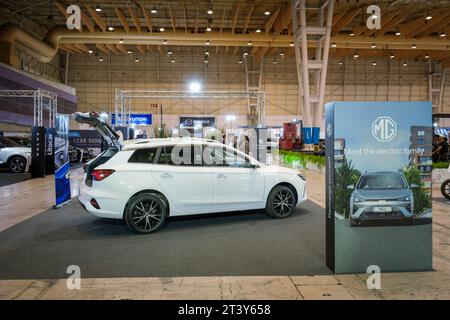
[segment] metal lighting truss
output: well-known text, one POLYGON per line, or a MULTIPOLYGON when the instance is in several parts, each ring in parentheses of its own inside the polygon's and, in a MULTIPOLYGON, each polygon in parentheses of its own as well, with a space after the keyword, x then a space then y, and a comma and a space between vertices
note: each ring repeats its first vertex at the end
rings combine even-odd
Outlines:
POLYGON ((57 110, 57 95, 51 92, 40 88, 36 90, 0 90, 0 97, 7 97, 22 98, 26 97, 33 98, 34 102, 34 109, 33 126, 43 126, 43 112, 44 106, 49 112, 49 127, 55 128, 55 121, 57 110))
MULTIPOLYGON (((255 58, 244 55, 243 59, 245 66, 246 84, 246 88, 247 92, 260 92, 263 70, 263 63, 264 59, 260 59, 259 66, 255 58)), ((258 105, 258 97, 252 97, 247 100, 248 106, 248 112, 249 118, 248 120, 250 125, 254 125, 260 121, 259 118, 260 111, 257 115, 258 105)), ((261 116, 265 118, 265 113, 261 116)))
POLYGON ((294 36, 294 42, 299 88, 299 95, 302 96, 302 118, 303 122, 306 127, 316 126, 319 127, 322 121, 328 60, 329 49, 332 23, 334 0, 323 0, 319 1, 318 6, 314 3, 306 4, 307 0, 291 0, 292 24, 294 36), (316 25, 311 25, 307 24, 307 10, 318 11, 316 25), (315 54, 313 59, 309 59, 308 54, 308 44, 311 40, 316 42, 315 54), (310 72, 312 73, 314 84, 310 86, 310 72), (312 92, 311 87, 315 89, 312 92))
POLYGON ((433 113, 443 113, 443 101, 444 89, 446 78, 446 70, 442 66, 442 64, 437 65, 437 61, 432 61, 430 58, 429 65, 429 78, 428 76, 429 83, 428 87, 429 91, 428 96, 429 94, 429 99, 432 103, 432 109, 433 113))
POLYGON ((116 125, 129 125, 132 111, 131 104, 131 100, 134 98, 148 98, 171 99, 249 99, 256 100, 256 109, 258 117, 257 127, 265 127, 265 91, 201 91, 197 92, 187 91, 160 91, 138 90, 124 90, 116 89, 115 102, 115 113, 116 125))

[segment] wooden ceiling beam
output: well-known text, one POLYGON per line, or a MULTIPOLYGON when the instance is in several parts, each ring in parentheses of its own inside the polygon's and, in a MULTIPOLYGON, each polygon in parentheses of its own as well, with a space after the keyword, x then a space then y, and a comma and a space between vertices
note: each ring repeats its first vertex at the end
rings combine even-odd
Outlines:
POLYGON ((174 15, 172 9, 172 5, 170 5, 169 8, 169 15, 172 27, 174 34, 176 31, 176 25, 174 15))
POLYGON ((133 9, 131 5, 132 4, 128 4, 128 9, 129 13, 132 18, 135 25, 136 29, 139 34, 142 33, 141 25, 140 20, 137 14, 133 9))
POLYGON ((188 31, 187 15, 185 1, 182 2, 183 14, 184 22, 185 32, 187 35, 188 31))
POLYGON ((233 56, 236 55, 237 51, 239 50, 239 46, 235 46, 232 53, 233 56))
MULTIPOLYGON (((403 24, 399 29, 402 34, 407 34, 412 32, 419 28, 426 23, 425 14, 424 12, 424 15, 415 19, 409 21, 403 24)), ((431 15, 438 14, 442 9, 438 10, 432 10, 427 13, 431 15)))
POLYGON ((83 2, 87 10, 95 22, 103 32, 105 32, 107 31, 106 27, 106 23, 104 19, 102 17, 98 15, 96 11, 90 7, 90 6, 83 2))
POLYGON ((136 45, 137 50, 141 53, 144 54, 146 53, 145 46, 143 45, 138 45, 140 44, 136 45))
POLYGON ((120 52, 116 47, 114 44, 106 44, 106 48, 113 53, 116 54, 120 53, 120 52))
POLYGON ((266 35, 269 34, 270 30, 271 30, 274 23, 281 9, 281 7, 278 7, 276 10, 270 17, 267 21, 265 25, 265 33, 266 35))
POLYGON ((438 33, 444 29, 449 23, 450 18, 448 15, 444 15, 438 22, 432 25, 425 28, 419 32, 414 35, 415 36, 418 38, 421 38, 427 36, 432 33, 434 32, 438 32, 438 33))
POLYGON ((270 47, 260 47, 256 53, 255 54, 255 60, 257 64, 261 62, 269 48, 270 47))
POLYGON ((236 26, 237 21, 239 14, 240 9, 240 5, 238 2, 235 7, 235 10, 233 18, 232 26, 231 30, 231 34, 234 34, 236 26))
POLYGON ((127 53, 128 50, 127 50, 123 44, 117 44, 116 47, 121 53, 127 53))
POLYGON ((447 14, 444 13, 446 12, 441 12, 439 16, 435 16, 429 21, 425 20, 425 21, 420 27, 405 34, 406 39, 407 38, 414 37, 421 33, 425 31, 429 31, 434 29, 434 27, 443 26, 444 26, 449 23, 449 18, 447 14), (442 20, 444 23, 444 25, 442 25, 442 20))
POLYGON ((256 6, 252 5, 249 10, 246 16, 246 18, 244 22, 243 29, 243 33, 245 34, 247 30, 252 14, 255 8, 255 7, 256 6))
POLYGON ((106 46, 105 44, 96 44, 96 47, 102 52, 106 54, 109 54, 110 52, 106 46))
POLYGON ((77 48, 83 52, 84 53, 88 53, 90 49, 84 44, 82 43, 78 43, 74 44, 76 48, 77 48))
POLYGON ((335 34, 336 34, 343 30, 361 11, 362 10, 361 7, 359 7, 354 9, 349 12, 338 21, 332 28, 332 33, 335 34))
POLYGON ((389 31, 395 30, 399 24, 405 20, 411 13, 409 11, 405 11, 407 12, 399 13, 388 22, 384 23, 382 18, 382 20, 381 29, 379 30, 373 29, 375 30, 370 30, 370 32, 366 32, 365 35, 368 36, 373 35, 371 34, 375 33, 375 36, 382 36, 389 31))
POLYGON ((116 6, 112 7, 114 8, 116 14, 121 22, 123 27, 128 34, 130 30, 129 25, 129 24, 124 14, 120 8, 116 6))
POLYGON ((157 45, 157 49, 160 55, 163 56, 164 56, 164 49, 161 47, 163 46, 157 45))
POLYGON ((154 32, 153 31, 153 22, 151 17, 148 11, 142 3, 138 1, 134 1, 135 3, 140 9, 144 16, 145 21, 147 25, 147 27, 150 33, 154 32))
POLYGON ((226 10, 224 7, 221 17, 220 24, 220 34, 222 34, 224 23, 225 16, 226 10))
POLYGON ((277 18, 274 23, 274 30, 276 34, 280 34, 284 29, 286 29, 288 25, 291 21, 291 9, 289 4, 285 4, 282 8, 277 18))

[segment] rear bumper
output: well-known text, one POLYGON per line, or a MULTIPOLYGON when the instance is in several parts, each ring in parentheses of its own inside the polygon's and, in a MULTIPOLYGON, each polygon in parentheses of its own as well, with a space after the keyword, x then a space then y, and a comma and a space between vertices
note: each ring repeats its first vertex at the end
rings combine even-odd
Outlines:
POLYGON ((95 216, 104 218, 121 219, 123 218, 123 214, 124 204, 120 197, 104 191, 89 187, 83 182, 80 186, 80 190, 78 199, 82 207, 91 214, 95 216), (100 209, 95 208, 91 203, 92 198, 99 204, 100 209))

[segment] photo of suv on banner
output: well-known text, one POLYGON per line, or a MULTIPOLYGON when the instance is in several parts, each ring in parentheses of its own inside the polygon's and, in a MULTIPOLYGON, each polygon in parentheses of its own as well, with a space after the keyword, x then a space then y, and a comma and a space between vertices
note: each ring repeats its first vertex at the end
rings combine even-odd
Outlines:
POLYGON ((362 222, 370 220, 383 219, 410 219, 413 217, 414 205, 414 198, 412 190, 418 187, 416 184, 409 186, 407 181, 403 174, 398 172, 374 172, 361 175, 355 187, 353 184, 346 187, 350 190, 353 190, 350 200, 350 214, 351 212, 350 222, 352 226, 358 225, 362 222))
POLYGON ((89 124, 97 130, 105 141, 107 149, 85 166, 84 182, 80 186, 79 200, 82 206, 93 215, 106 218, 123 219, 132 231, 139 233, 149 233, 160 229, 168 216, 176 216, 259 209, 264 209, 268 215, 274 218, 286 218, 294 212, 295 207, 307 199, 305 178, 295 170, 276 166, 268 166, 238 150, 213 140, 190 138, 177 138, 138 140, 123 145, 114 131, 97 113, 92 111, 88 113, 75 113, 76 122, 89 124))

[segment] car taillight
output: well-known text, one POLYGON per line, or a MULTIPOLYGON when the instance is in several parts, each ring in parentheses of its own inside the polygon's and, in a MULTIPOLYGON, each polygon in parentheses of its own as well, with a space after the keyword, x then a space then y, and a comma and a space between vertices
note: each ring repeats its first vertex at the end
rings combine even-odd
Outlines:
POLYGON ((116 170, 106 169, 94 169, 92 172, 92 176, 95 181, 101 181, 111 175, 116 170))

